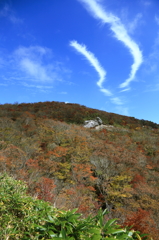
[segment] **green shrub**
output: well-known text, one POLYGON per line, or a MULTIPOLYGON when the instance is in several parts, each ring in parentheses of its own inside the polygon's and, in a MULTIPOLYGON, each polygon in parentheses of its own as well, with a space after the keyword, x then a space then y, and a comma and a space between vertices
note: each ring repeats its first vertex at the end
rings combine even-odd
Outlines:
POLYGON ((53 208, 46 202, 34 199, 26 194, 27 188, 26 184, 20 181, 18 181, 11 177, 5 174, 0 175, 0 229, 1 239, 9 240, 16 239, 38 239, 38 234, 35 230, 35 224, 44 224, 42 219, 47 217, 48 214, 51 210, 53 213, 53 208))
POLYGON ((77 209, 65 211, 56 209, 50 205, 46 202, 32 198, 26 194, 27 188, 25 183, 18 181, 11 177, 5 174, 1 174, 0 177, 0 232, 1 240, 15 240, 44 239, 49 240, 53 239, 58 240, 62 239, 75 240, 85 240, 89 239, 94 240, 101 240, 105 239, 110 240, 130 240, 135 239, 141 240, 141 237, 138 232, 133 231, 128 228, 122 228, 116 224, 116 219, 112 219, 105 222, 104 217, 108 210, 103 211, 99 210, 98 214, 94 217, 90 216, 85 219, 83 219, 81 214, 76 213, 77 209))

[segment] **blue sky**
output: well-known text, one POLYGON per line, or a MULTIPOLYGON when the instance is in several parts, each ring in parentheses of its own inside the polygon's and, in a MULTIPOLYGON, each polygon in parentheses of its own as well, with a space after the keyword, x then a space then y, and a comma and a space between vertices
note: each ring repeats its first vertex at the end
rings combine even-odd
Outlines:
POLYGON ((90 0, 31 0, 0 0, 0 86, 1 90, 0 99, 0 104, 9 103, 55 101, 77 103, 88 107, 147 120, 159 123, 159 18, 159 0, 90 0))

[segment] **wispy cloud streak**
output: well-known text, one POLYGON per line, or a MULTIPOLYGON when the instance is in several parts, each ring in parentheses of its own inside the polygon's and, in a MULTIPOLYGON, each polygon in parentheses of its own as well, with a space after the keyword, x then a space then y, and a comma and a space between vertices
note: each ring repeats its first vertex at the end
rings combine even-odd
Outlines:
POLYGON ((159 26, 159 18, 156 14, 155 19, 156 22, 159 26))
POLYGON ((123 103, 123 102, 119 97, 115 97, 113 93, 107 89, 103 87, 103 84, 105 80, 106 74, 106 72, 101 65, 98 60, 94 55, 93 53, 87 50, 86 46, 82 44, 82 45, 80 44, 76 41, 71 41, 70 44, 71 48, 72 47, 78 52, 83 55, 86 59, 97 72, 99 76, 99 80, 97 82, 98 87, 99 87, 101 92, 103 92, 106 96, 110 97, 111 102, 116 105, 122 105, 123 103))
POLYGON ((132 64, 130 73, 128 79, 126 79, 121 85, 120 83, 120 88, 124 88, 129 86, 130 82, 135 78, 136 73, 140 66, 143 60, 142 53, 138 46, 128 34, 126 29, 118 17, 112 14, 107 12, 104 8, 99 2, 99 0, 77 0, 82 3, 83 3, 88 11, 89 12, 93 15, 94 18, 99 19, 105 24, 105 23, 109 23, 110 24, 110 28, 114 34, 114 37, 118 40, 122 42, 129 50, 134 60, 134 63, 132 64))
POLYGON ((86 59, 97 72, 99 76, 99 80, 98 80, 97 84, 102 92, 106 94, 107 96, 111 96, 113 94, 110 91, 104 88, 103 89, 103 84, 105 80, 106 74, 106 72, 100 64, 97 58, 96 58, 92 52, 88 51, 85 45, 81 44, 80 44, 76 41, 71 41, 70 44, 71 48, 72 47, 78 52, 83 55, 86 59))
POLYGON ((0 17, 4 17, 9 19, 11 23, 12 22, 14 24, 19 24, 23 23, 23 20, 19 18, 16 17, 15 14, 8 4, 5 4, 4 8, 1 10, 0 11, 0 17))
POLYGON ((111 98, 111 100, 114 104, 118 105, 122 105, 123 103, 120 98, 116 97, 112 97, 114 98, 111 98))

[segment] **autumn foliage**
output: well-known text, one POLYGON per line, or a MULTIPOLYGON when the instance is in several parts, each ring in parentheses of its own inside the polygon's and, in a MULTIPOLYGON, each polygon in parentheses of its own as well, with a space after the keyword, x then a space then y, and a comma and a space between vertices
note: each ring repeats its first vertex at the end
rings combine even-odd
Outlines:
POLYGON ((46 103, 22 104, 8 104, 0 105, 0 172, 6 172, 17 179, 25 181, 28 186, 28 193, 37 198, 49 202, 54 206, 63 210, 78 208, 78 211, 87 217, 89 214, 96 215, 100 208, 104 209, 107 208, 109 212, 108 217, 120 218, 120 224, 126 224, 143 233, 149 233, 155 240, 159 240, 159 208, 158 204, 159 194, 159 126, 151 122, 128 117, 88 108, 77 104, 69 104, 54 102, 44 102, 46 103), (103 120, 103 124, 113 126, 101 130, 87 129, 82 126, 85 119, 93 119, 98 116, 103 120))

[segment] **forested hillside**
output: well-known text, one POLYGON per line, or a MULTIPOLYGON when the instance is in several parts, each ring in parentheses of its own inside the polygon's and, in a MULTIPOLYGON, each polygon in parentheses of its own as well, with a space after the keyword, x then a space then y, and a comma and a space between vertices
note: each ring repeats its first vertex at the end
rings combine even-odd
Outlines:
POLYGON ((6 172, 17 179, 25 181, 28 186, 28 193, 35 197, 49 202, 57 208, 66 210, 75 208, 86 217, 90 214, 96 215, 100 208, 109 210, 108 218, 120 218, 119 224, 131 226, 142 233, 150 233, 154 240, 159 240, 159 207, 158 203, 159 195, 159 125, 150 121, 140 120, 134 118, 92 109, 76 104, 68 104, 56 102, 33 103, 31 104, 8 104, 0 105, 0 172, 6 172), (112 127, 99 130, 93 129, 88 129, 83 126, 84 121, 98 117, 100 117, 105 125, 111 125, 112 127))

